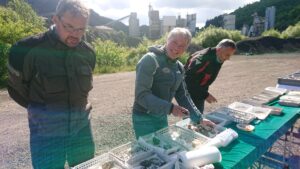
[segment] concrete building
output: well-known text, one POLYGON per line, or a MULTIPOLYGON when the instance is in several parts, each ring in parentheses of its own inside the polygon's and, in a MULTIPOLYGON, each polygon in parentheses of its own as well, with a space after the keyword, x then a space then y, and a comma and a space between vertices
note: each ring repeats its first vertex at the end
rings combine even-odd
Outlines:
POLYGON ((275 6, 270 6, 272 7, 267 7, 265 11, 265 29, 263 30, 268 30, 274 28, 275 22, 275 16, 276 10, 275 6))
POLYGON ((196 14, 190 14, 192 15, 187 14, 186 21, 187 19, 187 24, 186 26, 188 29, 192 34, 193 35, 195 35, 196 29, 196 14))
POLYGON ((166 33, 171 31, 172 29, 176 27, 176 16, 163 16, 162 23, 162 35, 166 34, 166 33))
POLYGON ((260 36, 261 34, 264 30, 264 18, 259 16, 258 15, 256 12, 253 15, 252 13, 253 19, 253 25, 251 26, 250 27, 248 34, 249 37, 253 37, 260 36))
POLYGON ((150 4, 149 7, 148 15, 149 19, 149 33, 148 35, 149 39, 159 39, 161 36, 161 22, 159 16, 159 11, 157 10, 153 10, 152 6, 150 4))
POLYGON ((138 37, 140 36, 139 25, 139 19, 137 17, 137 13, 133 12, 135 13, 131 13, 129 19, 129 36, 138 37))
POLYGON ((247 24, 243 24, 242 31, 241 29, 241 34, 247 36, 249 31, 249 26, 247 24))
POLYGON ((187 23, 187 20, 183 18, 182 19, 180 15, 178 15, 176 22, 176 27, 186 27, 187 23))
POLYGON ((223 24, 224 22, 223 28, 226 29, 231 30, 235 30, 235 24, 236 16, 234 15, 224 15, 223 18, 223 24))

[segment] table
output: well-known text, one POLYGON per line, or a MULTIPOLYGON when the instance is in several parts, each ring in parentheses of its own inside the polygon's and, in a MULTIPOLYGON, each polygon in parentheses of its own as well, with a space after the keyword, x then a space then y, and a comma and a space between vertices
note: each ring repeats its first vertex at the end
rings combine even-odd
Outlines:
POLYGON ((249 167, 263 155, 273 144, 278 139, 289 130, 300 116, 300 108, 293 107, 281 106, 276 102, 271 105, 283 108, 283 113, 279 116, 271 115, 263 121, 256 125, 255 126, 255 130, 251 133, 240 130, 236 128, 235 123, 231 124, 225 127, 231 128, 238 132, 239 136, 238 139, 231 143, 228 147, 224 148, 220 148, 222 156, 222 163, 214 165, 217 168, 233 168, 240 169, 249 167))
POLYGON ((277 88, 281 88, 291 90, 300 91, 300 86, 293 86, 289 85, 277 84, 276 86, 277 88))

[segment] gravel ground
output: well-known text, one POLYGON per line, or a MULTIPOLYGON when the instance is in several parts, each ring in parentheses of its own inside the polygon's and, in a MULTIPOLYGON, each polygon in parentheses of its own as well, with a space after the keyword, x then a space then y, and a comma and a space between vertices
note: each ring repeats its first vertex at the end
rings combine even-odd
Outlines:
MULTIPOLYGON (((93 104, 92 121, 93 132, 96 145, 96 154, 101 154, 118 145, 123 144, 133 139, 133 134, 131 120, 131 111, 134 94, 134 88, 135 72, 120 73, 94 76, 94 88, 90 95, 90 99, 93 104)), ((215 82, 210 88, 210 92, 218 99, 218 103, 210 105, 206 105, 206 112, 211 111, 221 106, 224 106, 236 101, 248 98, 258 93, 267 86, 275 86, 277 82, 277 78, 300 69, 300 53, 291 53, 289 54, 271 54, 248 56, 234 55, 232 59, 224 64, 219 76, 215 82)), ((0 90, 0 168, 7 169, 31 168, 29 145, 29 134, 26 110, 15 103, 9 98, 6 90, 0 90)), ((295 139, 291 145, 292 147, 293 158, 290 159, 295 166, 300 166, 300 139, 295 139)), ((180 119, 171 116, 170 123, 174 123, 180 119)), ((295 132, 299 135, 297 127, 295 132)))

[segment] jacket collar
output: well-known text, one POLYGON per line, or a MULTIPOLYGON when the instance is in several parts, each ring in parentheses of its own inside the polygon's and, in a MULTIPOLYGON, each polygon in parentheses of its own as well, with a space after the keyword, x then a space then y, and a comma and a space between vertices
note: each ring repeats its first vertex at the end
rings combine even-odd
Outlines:
POLYGON ((148 48, 149 51, 155 53, 157 55, 162 56, 167 63, 172 64, 176 63, 178 59, 173 60, 168 57, 166 50, 165 45, 154 45, 156 46, 152 46, 148 48))

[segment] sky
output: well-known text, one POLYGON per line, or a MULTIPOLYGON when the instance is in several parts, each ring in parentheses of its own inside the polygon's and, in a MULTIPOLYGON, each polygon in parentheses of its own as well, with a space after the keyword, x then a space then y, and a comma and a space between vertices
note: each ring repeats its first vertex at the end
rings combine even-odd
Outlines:
MULTIPOLYGON (((159 13, 161 20, 163 16, 176 16, 181 15, 181 18, 186 18, 186 15, 196 13, 197 21, 197 26, 201 27, 205 25, 206 20, 211 19, 219 15, 232 12, 239 7, 242 7, 248 4, 258 1, 259 0, 83 0, 87 5, 89 7, 95 10, 99 15, 107 17, 113 19, 118 19, 128 15, 132 12, 136 12, 141 26, 142 25, 149 25, 148 15, 149 3, 154 10, 159 10, 159 13)), ((122 22, 128 25, 128 18, 122 22)))

